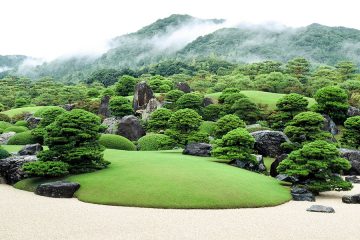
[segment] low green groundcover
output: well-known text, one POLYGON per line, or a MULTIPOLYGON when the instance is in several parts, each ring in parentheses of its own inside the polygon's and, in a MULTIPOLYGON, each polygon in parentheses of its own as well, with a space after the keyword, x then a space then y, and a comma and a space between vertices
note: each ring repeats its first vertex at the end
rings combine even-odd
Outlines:
MULTIPOLYGON (((291 199, 289 189, 283 186, 273 178, 230 166, 225 164, 216 162, 216 159, 183 155, 178 151, 148 152, 112 150, 108 149, 105 153, 105 159, 112 162, 108 168, 100 171, 68 177, 67 180, 80 183, 81 187, 75 194, 78 199, 85 202, 110 205, 162 208, 209 209, 260 207, 273 206, 281 204, 291 199)), ((17 183, 15 187, 26 190, 34 190, 34 186, 42 182, 38 179, 28 179, 17 183)))

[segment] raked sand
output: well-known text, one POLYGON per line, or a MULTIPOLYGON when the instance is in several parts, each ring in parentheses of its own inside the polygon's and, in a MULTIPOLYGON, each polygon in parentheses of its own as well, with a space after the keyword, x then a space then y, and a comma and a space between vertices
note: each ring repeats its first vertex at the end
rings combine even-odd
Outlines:
MULTIPOLYGON (((292 201, 276 207, 252 209, 210 210, 176 210, 154 209, 108 206, 83 203, 75 199, 54 199, 38 196, 32 193, 18 190, 6 185, 0 185, 0 240, 7 240, 46 240, 66 239, 83 240, 109 240, 114 239, 145 240, 150 239, 154 240, 163 239, 170 240, 177 239, 185 240, 189 239, 220 240, 246 240, 259 239, 290 240, 294 239, 309 240, 333 239, 342 240, 360 240, 360 204, 349 205, 341 203, 341 196, 351 192, 328 192, 317 198, 316 204, 331 206, 335 209, 336 214, 314 213, 307 212, 305 209, 316 203, 292 201)), ((356 185, 351 194, 360 193, 360 185, 356 185)))

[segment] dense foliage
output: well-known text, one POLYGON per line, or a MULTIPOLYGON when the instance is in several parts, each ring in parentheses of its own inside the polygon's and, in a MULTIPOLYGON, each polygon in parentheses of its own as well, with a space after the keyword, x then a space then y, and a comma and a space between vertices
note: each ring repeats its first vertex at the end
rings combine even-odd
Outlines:
POLYGON ((175 145, 173 141, 169 136, 162 134, 150 134, 140 138, 138 141, 138 149, 141 151, 151 151, 168 150, 172 150, 175 145))
POLYGON ((358 149, 360 148, 360 116, 349 117, 344 123, 345 129, 341 140, 343 144, 344 144, 347 146, 358 149))

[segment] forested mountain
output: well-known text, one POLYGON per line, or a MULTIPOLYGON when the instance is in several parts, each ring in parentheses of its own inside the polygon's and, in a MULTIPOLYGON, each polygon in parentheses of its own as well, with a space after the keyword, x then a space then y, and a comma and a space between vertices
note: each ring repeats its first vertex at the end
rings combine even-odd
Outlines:
POLYGON ((231 62, 252 62, 268 60, 273 60, 284 62, 295 57, 302 56, 316 64, 334 65, 341 60, 350 60, 360 66, 360 30, 341 27, 331 27, 315 24, 300 28, 274 28, 267 26, 240 26, 229 28, 224 28, 224 20, 213 19, 205 20, 195 18, 188 15, 172 15, 167 18, 159 20, 143 28, 136 32, 114 38, 110 43, 110 48, 104 55, 88 57, 84 56, 67 59, 60 59, 38 66, 27 71, 26 75, 34 77, 49 76, 71 82, 85 79, 91 72, 101 69, 109 69, 140 68, 147 65, 167 60, 191 61, 195 59, 214 58, 231 62))
POLYGON ((26 56, 20 55, 0 55, 0 76, 2 76, 6 74, 10 71, 17 68, 26 58, 26 56))

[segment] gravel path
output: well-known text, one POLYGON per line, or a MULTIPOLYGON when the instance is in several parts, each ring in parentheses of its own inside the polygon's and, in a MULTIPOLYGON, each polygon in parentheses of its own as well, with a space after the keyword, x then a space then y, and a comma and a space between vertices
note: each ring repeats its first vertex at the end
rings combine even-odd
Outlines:
MULTIPOLYGON (((109 240, 114 239, 145 240, 149 239, 184 240, 190 239, 203 240, 246 240, 259 239, 290 240, 294 239, 309 240, 325 240, 337 239, 360 240, 360 204, 354 205, 349 205, 341 203, 341 196, 350 192, 328 192, 317 198, 316 204, 331 206, 335 209, 336 214, 314 213, 307 212, 306 209, 315 203, 309 202, 290 202, 276 207, 252 209, 216 210, 171 210, 105 206, 83 203, 75 199, 54 199, 38 196, 32 193, 18 190, 6 185, 0 184, 0 240, 54 240, 58 239, 65 240, 69 239, 73 240, 109 240)), ((360 193, 360 184, 351 191, 351 194, 360 193)))

